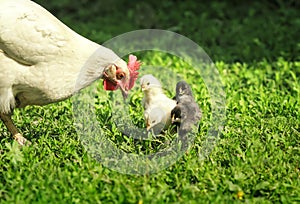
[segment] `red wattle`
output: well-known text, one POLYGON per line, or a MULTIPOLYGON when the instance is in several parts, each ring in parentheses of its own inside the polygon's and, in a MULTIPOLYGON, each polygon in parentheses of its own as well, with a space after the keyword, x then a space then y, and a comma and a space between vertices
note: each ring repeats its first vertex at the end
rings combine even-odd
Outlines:
POLYGON ((117 86, 115 84, 108 80, 104 80, 103 83, 105 91, 106 90, 116 90, 117 88, 117 86))

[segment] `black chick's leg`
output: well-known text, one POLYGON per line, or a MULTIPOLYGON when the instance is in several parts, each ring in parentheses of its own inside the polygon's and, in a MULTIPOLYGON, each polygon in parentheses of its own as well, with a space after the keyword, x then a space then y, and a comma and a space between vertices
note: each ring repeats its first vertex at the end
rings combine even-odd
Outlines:
POLYGON ((177 132, 178 132, 180 126, 181 120, 181 110, 179 106, 177 105, 171 112, 171 120, 172 124, 176 126, 177 132))

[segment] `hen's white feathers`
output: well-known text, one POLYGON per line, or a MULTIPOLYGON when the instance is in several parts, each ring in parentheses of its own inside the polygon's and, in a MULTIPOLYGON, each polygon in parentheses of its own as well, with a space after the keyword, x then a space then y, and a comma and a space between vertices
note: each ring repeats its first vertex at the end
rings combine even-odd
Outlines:
POLYGON ((90 45, 96 49, 98 45, 86 39, 74 32, 72 30, 62 23, 45 9, 31 1, 25 0, 2 0, 0 4, 0 37, 1 43, 0 48, 6 52, 11 57, 20 63, 27 65, 34 65, 43 62, 50 62, 55 59, 60 55, 71 57, 77 53, 76 49, 87 49, 90 55, 91 53, 90 45))
POLYGON ((119 61, 126 66, 126 63, 110 50, 95 43, 81 36, 73 31, 57 19, 46 10, 34 2, 27 0, 0 0, 0 113, 9 113, 17 104, 19 108, 28 105, 42 105, 63 100, 71 96, 75 91, 85 87, 90 84, 96 79, 100 77, 105 67, 114 62, 119 61), (82 81, 79 81, 79 87, 75 87, 81 69, 86 63, 89 70, 82 74, 82 81), (101 49, 101 53, 100 58, 89 58, 97 49, 101 49), (18 99, 17 103, 14 98, 18 99))

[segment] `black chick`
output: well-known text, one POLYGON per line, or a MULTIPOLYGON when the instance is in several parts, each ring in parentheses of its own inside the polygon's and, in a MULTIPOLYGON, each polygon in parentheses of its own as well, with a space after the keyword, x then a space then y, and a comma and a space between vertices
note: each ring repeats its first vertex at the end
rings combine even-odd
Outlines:
POLYGON ((192 131, 198 124, 202 116, 202 113, 195 100, 193 96, 192 91, 189 85, 184 81, 181 81, 177 83, 176 88, 176 98, 177 104, 173 110, 171 112, 172 123, 178 126, 178 132, 180 136, 184 136, 188 133, 192 131))

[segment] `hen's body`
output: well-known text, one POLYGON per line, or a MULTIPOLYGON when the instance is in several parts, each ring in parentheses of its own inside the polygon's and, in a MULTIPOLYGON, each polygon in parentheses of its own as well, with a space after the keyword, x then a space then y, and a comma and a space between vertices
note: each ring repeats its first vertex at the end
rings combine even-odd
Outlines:
POLYGON ((23 107, 27 105, 43 105, 63 100, 69 97, 79 90, 89 85, 97 79, 102 77, 104 69, 113 64, 122 68, 128 73, 127 65, 125 61, 121 60, 114 52, 83 37, 73 31, 61 22, 46 10, 34 2, 27 0, 0 0, 0 114, 1 118, 13 135, 19 134, 17 130, 14 126, 10 118, 11 111, 16 107, 23 107))
MULTIPOLYGON (((62 100, 70 97, 73 93, 77 78, 80 70, 89 58, 100 46, 93 42, 79 35, 70 29, 53 16, 47 11, 38 5, 30 1, 24 0, 2 0, 0 4, 0 112, 7 113, 16 106, 21 107, 28 105, 42 105, 62 100)), ((101 46, 101 49, 105 52, 111 52, 110 50, 101 46)))

